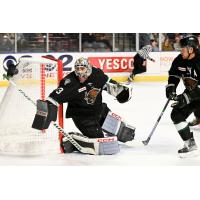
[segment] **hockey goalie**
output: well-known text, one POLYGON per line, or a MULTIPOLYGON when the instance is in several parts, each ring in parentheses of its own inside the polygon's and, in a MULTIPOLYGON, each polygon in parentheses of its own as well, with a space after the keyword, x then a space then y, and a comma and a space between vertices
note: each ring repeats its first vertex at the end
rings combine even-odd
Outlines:
MULTIPOLYGON (((69 103, 66 112, 66 118, 72 118, 75 125, 80 131, 81 133, 72 132, 68 134, 83 148, 91 148, 91 152, 98 150, 97 154, 115 154, 119 152, 119 148, 118 141, 125 142, 134 140, 135 132, 135 128, 129 125, 127 125, 121 117, 111 112, 106 103, 102 103, 102 91, 105 90, 110 94, 116 98, 119 103, 126 103, 131 97, 131 88, 126 85, 123 85, 111 79, 100 69, 91 66, 87 58, 80 58, 75 61, 75 70, 62 79, 57 89, 53 90, 45 101, 39 100, 37 102, 37 112, 33 122, 32 127, 40 130, 47 129, 51 121, 55 121, 57 114, 57 108, 60 103, 69 103)), ((65 153, 73 152, 76 149, 66 137, 62 137, 62 147, 65 153)))

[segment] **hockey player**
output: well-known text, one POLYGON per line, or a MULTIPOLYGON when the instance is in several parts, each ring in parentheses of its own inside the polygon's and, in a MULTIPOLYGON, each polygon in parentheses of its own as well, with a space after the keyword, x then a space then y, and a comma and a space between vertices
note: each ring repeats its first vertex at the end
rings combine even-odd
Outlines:
MULTIPOLYGON (((115 134, 120 142, 126 142, 134 139, 135 128, 127 125, 120 117, 112 113, 105 103, 102 103, 102 91, 105 90, 112 95, 121 103, 127 102, 131 97, 131 88, 128 86, 120 84, 110 78, 100 69, 91 66, 87 58, 78 58, 75 63, 75 70, 62 79, 58 88, 51 92, 48 98, 44 101, 39 100, 37 103, 38 110, 33 123, 32 127, 40 130, 48 128, 50 122, 56 120, 57 110, 57 105, 64 103, 69 103, 66 112, 66 118, 71 118, 76 126, 82 134, 70 133, 74 140, 75 140, 84 148, 88 148, 91 144, 94 138, 104 138, 104 131, 110 136, 115 134), (48 106, 48 111, 42 108, 42 104, 48 106)), ((64 137, 62 141, 62 146, 65 153, 75 151, 75 147, 64 137)))
POLYGON ((196 154, 197 150, 197 146, 194 139, 193 134, 190 130, 188 122, 186 120, 191 113, 199 111, 200 105, 200 86, 199 88, 200 80, 200 60, 199 45, 198 41, 196 37, 191 35, 184 38, 180 40, 181 50, 181 54, 178 55, 174 60, 169 71, 168 85, 166 87, 166 98, 176 101, 172 105, 173 109, 171 113, 171 118, 180 136, 184 142, 184 147, 177 151, 181 157, 186 157, 191 154, 196 154), (179 95, 176 94, 176 89, 180 81, 181 78, 185 86, 185 89, 183 93, 179 95))
POLYGON ((143 73, 147 71, 147 66, 146 68, 147 63, 147 59, 148 59, 153 62, 155 62, 155 60, 149 56, 149 53, 152 52, 153 47, 157 46, 156 45, 156 41, 155 40, 151 40, 150 43, 150 45, 147 45, 141 48, 134 57, 134 67, 131 73, 128 78, 128 81, 131 82, 132 82, 136 74, 138 74, 143 73))
POLYGON ((196 110, 195 109, 194 114, 195 118, 190 122, 189 121, 189 126, 195 126, 200 124, 200 108, 196 110))

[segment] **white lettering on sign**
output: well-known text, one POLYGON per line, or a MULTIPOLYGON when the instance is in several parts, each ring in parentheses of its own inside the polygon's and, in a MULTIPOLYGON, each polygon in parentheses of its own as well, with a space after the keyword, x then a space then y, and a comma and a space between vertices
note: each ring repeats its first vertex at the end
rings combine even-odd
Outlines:
POLYGON ((125 69, 130 69, 134 68, 132 66, 133 59, 129 59, 123 58, 122 59, 118 58, 112 59, 114 58, 105 58, 107 59, 103 58, 105 59, 98 59, 99 65, 101 70, 102 68, 102 71, 105 67, 108 70, 113 70, 122 69, 127 70, 125 69))
POLYGON ((103 69, 105 61, 105 59, 101 59, 103 60, 99 59, 100 69, 104 70, 103 69))

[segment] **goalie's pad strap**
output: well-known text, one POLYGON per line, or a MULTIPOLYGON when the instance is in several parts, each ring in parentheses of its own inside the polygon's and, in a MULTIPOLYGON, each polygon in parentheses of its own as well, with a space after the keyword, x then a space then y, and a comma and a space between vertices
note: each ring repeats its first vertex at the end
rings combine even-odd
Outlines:
MULTIPOLYGON (((70 133, 70 134, 75 141, 76 139, 76 141, 81 147, 85 149, 85 152, 89 153, 87 154, 100 155, 110 155, 115 154, 119 152, 119 145, 116 136, 112 137, 102 138, 92 138, 92 139, 82 135, 79 133, 70 133)), ((63 140, 65 140, 64 137, 63 140)))

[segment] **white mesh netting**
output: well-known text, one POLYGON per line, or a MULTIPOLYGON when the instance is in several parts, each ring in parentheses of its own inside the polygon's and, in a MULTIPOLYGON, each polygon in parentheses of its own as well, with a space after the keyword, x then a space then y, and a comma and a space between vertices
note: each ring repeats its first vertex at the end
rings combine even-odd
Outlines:
POLYGON ((17 84, 17 88, 10 83, 0 104, 0 153, 19 154, 35 154, 58 153, 60 152, 60 147, 58 134, 58 130, 52 125, 44 132, 33 129, 31 127, 36 111, 36 107, 21 94, 17 89, 20 89, 35 102, 38 99, 43 99, 48 96, 51 91, 57 87, 57 62, 46 59, 21 58, 19 63, 17 67, 20 72, 11 79, 13 82, 17 84))

